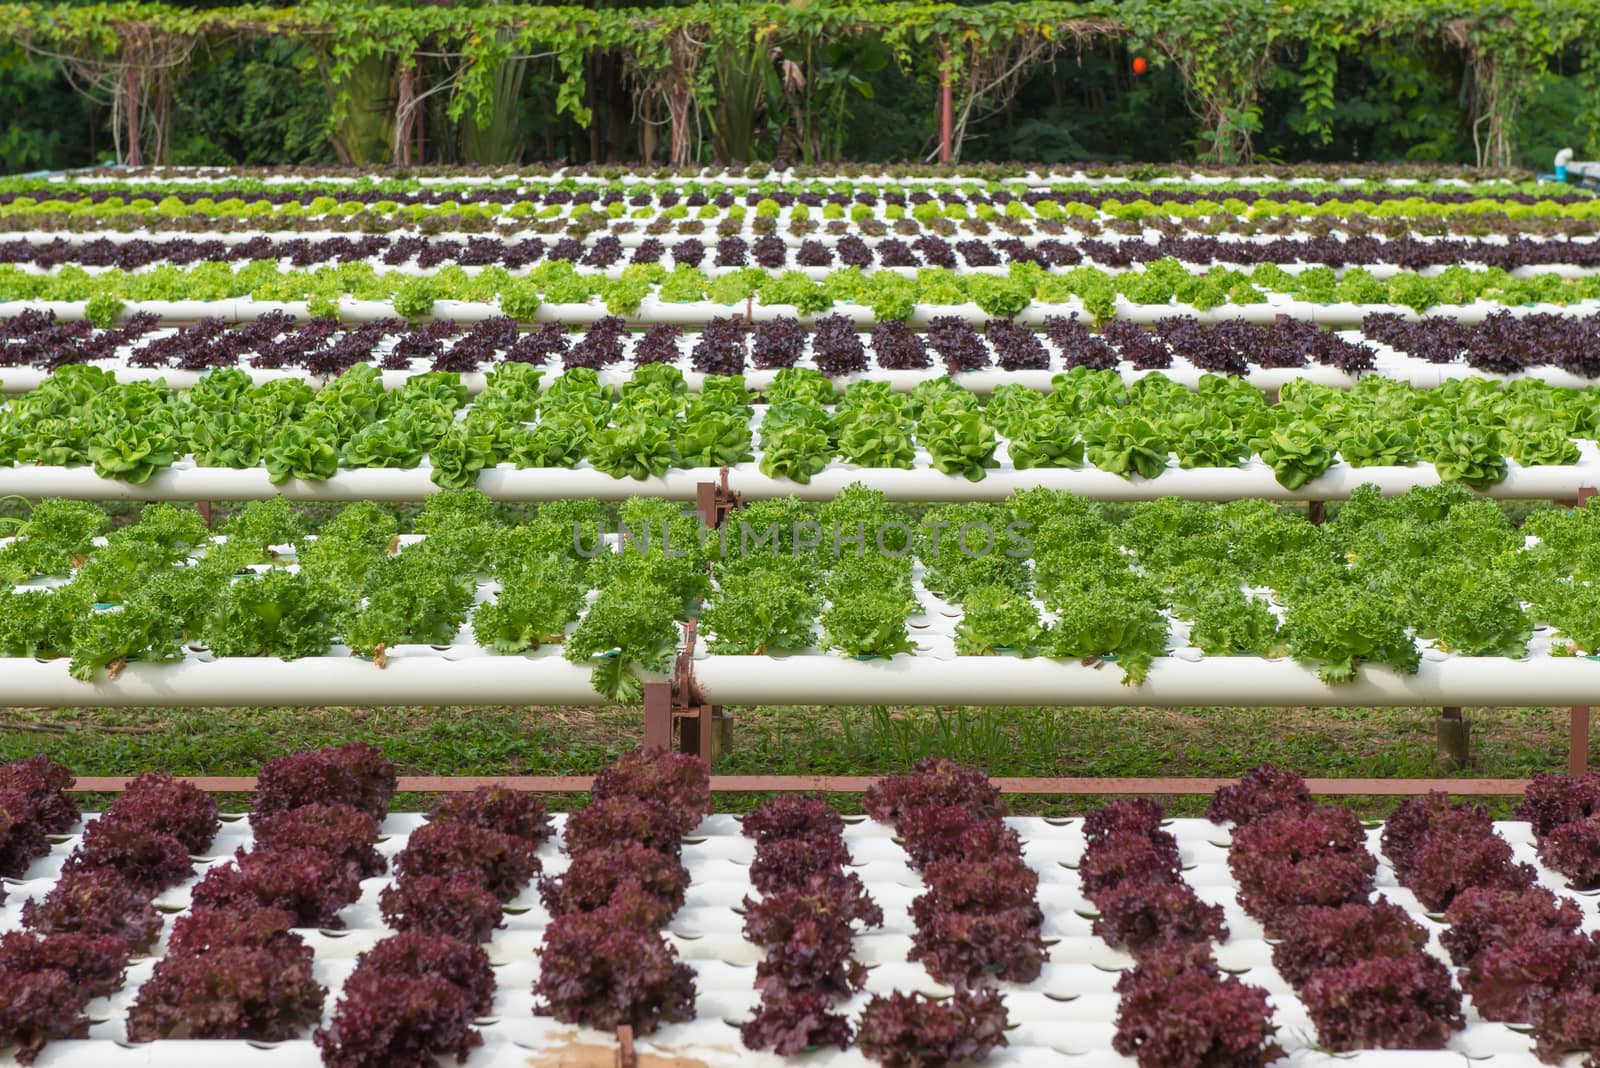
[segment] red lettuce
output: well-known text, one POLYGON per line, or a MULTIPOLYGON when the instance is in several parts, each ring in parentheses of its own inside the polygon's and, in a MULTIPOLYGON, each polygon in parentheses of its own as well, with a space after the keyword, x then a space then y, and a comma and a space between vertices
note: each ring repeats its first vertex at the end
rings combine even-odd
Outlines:
POLYGON ((25 902, 22 907, 22 919, 25 926, 41 934, 109 935, 124 940, 134 951, 147 952, 159 937, 163 921, 148 892, 132 885, 116 872, 108 869, 89 869, 61 876, 44 898, 25 902))
POLYGON ((559 876, 542 879, 539 888, 542 901, 553 916, 576 912, 591 912, 609 905, 621 886, 632 884, 656 900, 655 917, 647 926, 653 928, 663 926, 683 904, 690 875, 679 859, 634 842, 626 842, 607 849, 596 849, 574 855, 567 870, 559 876))
POLYGON ((1114 948, 1125 949, 1137 956, 1172 942, 1207 942, 1225 940, 1228 934, 1222 907, 1204 903, 1187 883, 1131 882, 1117 885, 1102 891, 1095 901, 1099 914, 1093 924, 1093 933, 1114 948))
POLYGON ((1584 919, 1577 903, 1569 898, 1559 898, 1545 887, 1533 886, 1520 890, 1473 887, 1458 894, 1443 915, 1448 928, 1441 933, 1440 940, 1456 965, 1466 968, 1483 950, 1496 945, 1514 944, 1548 935, 1576 935, 1584 919))
POLYGON ((54 762, 43 753, 32 757, 0 765, 0 792, 16 791, 30 799, 30 809, 26 818, 37 823, 47 834, 65 834, 78 823, 80 813, 77 804, 65 793, 77 782, 70 769, 54 762))
MULTIPOLYGON (((22 878, 34 860, 49 854, 50 845, 44 825, 33 816, 36 806, 29 795, 17 790, 0 790, 0 876, 22 878)), ((0 901, 5 890, 0 886, 0 901)))
POLYGON ((1004 1034, 1009 1022, 1001 994, 990 987, 978 990, 958 990, 952 998, 936 1001, 920 993, 874 996, 863 1009, 857 1032, 857 1046, 866 1057, 892 1068, 937 1068, 985 1059, 994 1049, 1008 1044, 1004 1034))
POLYGON ((344 745, 294 753, 269 762, 260 769, 252 818, 315 803, 351 805, 381 820, 385 815, 397 785, 394 767, 377 748, 366 743, 356 742, 344 745))
POLYGON ((424 825, 409 836, 405 849, 395 858, 394 869, 397 874, 408 876, 432 875, 447 878, 462 874, 472 877, 503 902, 512 899, 528 881, 541 870, 535 847, 524 839, 454 821, 443 821, 424 825))
POLYGON ((489 940, 504 918, 501 902, 469 875, 458 875, 448 879, 426 875, 398 878, 380 894, 379 903, 385 922, 397 931, 416 931, 427 934, 447 935, 465 942, 481 943, 489 940))
POLYGON ((779 795, 765 802, 744 816, 741 825, 744 836, 753 838, 760 847, 777 840, 789 838, 807 838, 819 835, 841 837, 845 826, 839 812, 820 798, 807 795, 779 795))
POLYGON ((313 849, 353 865, 363 879, 383 874, 387 869, 387 863, 374 847, 380 835, 378 821, 370 814, 347 804, 310 804, 257 817, 253 824, 254 843, 258 850, 313 849))
POLYGON ((289 961, 268 949, 233 945, 211 949, 201 955, 169 955, 158 963, 128 1013, 127 1033, 130 1041, 145 1042, 176 1035, 204 1039, 241 1038, 262 1041, 282 1041, 298 1037, 320 1019, 326 991, 313 977, 309 952, 303 960, 289 961))
POLYGON ((25 973, 59 971, 68 975, 81 1001, 112 994, 121 988, 130 954, 126 941, 112 935, 58 934, 43 936, 20 932, 11 932, 0 936, 0 973, 25 973))
POLYGON ((89 1022, 82 1013, 80 1000, 71 977, 59 970, 27 973, 0 972, 0 1047, 14 1047, 16 1060, 22 1065, 31 1065, 44 1045, 51 1040, 87 1037, 89 1022))
POLYGON ((1125 1056, 1132 1056, 1142 1068, 1257 1068, 1283 1055, 1273 1038, 1276 1032, 1266 991, 1233 978, 1221 979, 1208 946, 1197 944, 1170 944, 1151 953, 1118 980, 1116 990, 1121 995, 1112 1047, 1125 1056))
POLYGON ((850 860, 850 855, 842 839, 837 836, 820 835, 815 837, 780 839, 759 848, 749 870, 749 880, 757 890, 765 893, 801 884, 814 876, 840 871, 850 860))
POLYGON ((841 1051, 849 1048, 853 1031, 847 1018, 830 1010, 830 999, 821 993, 797 993, 775 998, 764 998, 755 1015, 739 1028, 744 1046, 752 1050, 770 1050, 780 1056, 790 1056, 826 1046, 837 1046, 841 1051))
POLYGON ((374 970, 358 968, 345 983, 330 1025, 316 1030, 312 1036, 326 1068, 390 1068, 396 1066, 431 1068, 450 1055, 463 1064, 471 1050, 483 1044, 482 1034, 472 1026, 475 1016, 462 989, 438 974, 389 976, 374 970))
POLYGON ((63 865, 63 874, 94 869, 112 869, 131 884, 153 894, 186 881, 194 872, 189 852, 178 839, 131 822, 106 815, 88 824, 79 846, 63 865))
POLYGON ((1094 839, 1084 853, 1078 869, 1081 887, 1086 897, 1096 900, 1103 891, 1127 882, 1140 883, 1146 882, 1173 883, 1181 881, 1181 865, 1175 839, 1165 831, 1149 835, 1134 831, 1111 831, 1103 837, 1094 839))
POLYGON ((619 758, 613 765, 596 776, 592 789, 593 799, 630 798, 655 803, 674 819, 678 838, 694 828, 711 809, 709 770, 700 757, 653 748, 633 750, 619 758))
POLYGON ((162 773, 147 772, 130 781, 123 792, 107 810, 108 816, 127 820, 155 832, 177 838, 190 854, 201 854, 209 847, 220 825, 217 805, 209 795, 192 784, 162 773))
POLYGON ((1428 938, 1426 930, 1398 906, 1384 898, 1372 904, 1350 904, 1333 907, 1308 907, 1297 910, 1280 930, 1280 941, 1271 949, 1274 966, 1293 986, 1300 987, 1319 969, 1345 965, 1372 958, 1401 958, 1421 950, 1428 938))
POLYGON ((614 796, 596 800, 568 817, 563 835, 566 852, 573 856, 596 849, 609 849, 623 843, 634 842, 675 857, 681 853, 683 813, 670 811, 662 805, 628 796, 614 796))
POLYGON ((545 804, 533 793, 490 784, 468 793, 450 795, 439 802, 429 811, 429 821, 454 820, 521 838, 537 846, 553 836, 553 826, 545 804))
POLYGON ((1301 988, 1301 996, 1323 1045, 1336 1052, 1363 1049, 1441 1049, 1453 1033, 1464 1026, 1460 994, 1451 984, 1450 973, 1444 964, 1427 953, 1414 953, 1401 958, 1382 957, 1316 970, 1301 988))
POLYGON ((1261 765, 1251 770, 1236 784, 1221 787, 1215 792, 1207 814, 1213 823, 1231 822, 1242 826, 1262 817, 1282 812, 1306 814, 1312 810, 1313 803, 1304 781, 1298 774, 1270 765, 1261 765))
POLYGON ((542 1000, 534 1005, 536 1013, 610 1032, 623 1023, 631 1025, 638 1036, 651 1033, 662 1023, 683 1022, 693 1018, 696 992, 693 969, 679 961, 675 951, 658 932, 618 924, 605 910, 593 913, 573 913, 553 919, 547 927, 540 955, 540 974, 533 991, 542 1000))
POLYGON ((256 850, 247 854, 241 850, 231 862, 212 868, 191 892, 194 906, 224 910, 280 909, 293 915, 297 926, 339 929, 345 926, 338 912, 360 898, 360 874, 355 865, 337 856, 309 848, 256 850))
POLYGON ((865 793, 863 803, 868 814, 877 821, 897 825, 904 812, 912 809, 952 805, 966 807, 975 818, 998 818, 1006 813, 998 789, 983 772, 943 758, 926 758, 915 763, 912 775, 883 778, 874 783, 865 793))

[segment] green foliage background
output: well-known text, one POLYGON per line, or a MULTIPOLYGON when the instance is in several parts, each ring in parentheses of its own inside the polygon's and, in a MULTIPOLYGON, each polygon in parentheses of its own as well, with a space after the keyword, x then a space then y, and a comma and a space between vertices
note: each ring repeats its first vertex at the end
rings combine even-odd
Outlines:
POLYGON ((1007 62, 1029 44, 1048 44, 1013 84, 978 101, 961 148, 962 159, 1058 162, 1191 159, 1475 161, 1474 128, 1493 114, 1507 121, 1510 162, 1544 169, 1560 146, 1600 156, 1600 7, 1592 0, 1409 0, 1380 6, 1375 0, 1129 0, 921 3, 898 0, 810 0, 569 6, 476 4, 363 7, 313 0, 307 5, 0 5, 0 172, 82 166, 114 158, 110 105, 75 93, 59 54, 114 58, 128 49, 121 29, 130 19, 197 42, 173 81, 166 162, 176 164, 288 164, 348 159, 387 163, 394 138, 395 70, 410 63, 421 89, 440 88, 421 105, 417 162, 664 161, 669 147, 665 93, 677 83, 692 101, 691 159, 908 160, 926 158, 935 147, 937 86, 946 44, 960 95, 985 61, 1007 62), (687 67, 671 50, 679 28, 713 42, 687 67), (1134 76, 1132 57, 1146 56, 1150 71, 1134 76), (784 82, 786 62, 802 85, 784 82))

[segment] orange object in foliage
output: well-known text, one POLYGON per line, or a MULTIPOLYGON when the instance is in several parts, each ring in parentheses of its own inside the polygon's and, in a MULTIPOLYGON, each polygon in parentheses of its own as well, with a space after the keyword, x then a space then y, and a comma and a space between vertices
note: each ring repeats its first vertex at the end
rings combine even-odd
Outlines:
POLYGON ((1148 68, 1147 60, 1141 56, 1133 58, 1132 65, 1132 69, 1135 74, 1144 74, 1148 68))

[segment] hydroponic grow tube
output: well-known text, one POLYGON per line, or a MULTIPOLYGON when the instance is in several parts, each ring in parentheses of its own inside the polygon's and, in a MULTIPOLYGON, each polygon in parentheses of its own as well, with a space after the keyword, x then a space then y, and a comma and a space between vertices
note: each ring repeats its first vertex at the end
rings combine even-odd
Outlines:
MULTIPOLYGON (((763 474, 756 463, 670 469, 664 476, 639 479, 613 477, 586 464, 572 468, 517 468, 507 463, 483 470, 474 487, 498 501, 548 501, 587 497, 615 502, 639 495, 693 502, 702 483, 718 482, 726 470, 730 489, 749 500, 795 496, 803 500, 828 501, 852 483, 882 492, 892 501, 935 502, 1002 501, 1019 492, 1036 488, 1067 491, 1096 500, 1129 502, 1174 497, 1203 501, 1262 499, 1282 501, 1334 501, 1347 499, 1361 485, 1374 483, 1385 497, 1443 483, 1434 465, 1352 467, 1342 462, 1296 489, 1282 487, 1267 464, 1255 458, 1233 468, 1181 468, 1174 462, 1156 479, 1120 476, 1088 465, 1078 468, 990 469, 978 482, 923 466, 914 469, 872 468, 835 462, 804 484, 763 474)), ((0 466, 0 495, 126 501, 266 500, 281 496, 298 502, 417 501, 440 491, 425 460, 419 467, 342 469, 324 482, 291 478, 275 486, 264 467, 247 469, 168 467, 138 484, 102 478, 90 467, 0 466)), ((1481 492, 1490 499, 1568 501, 1600 486, 1600 454, 1592 442, 1583 442, 1584 459, 1579 464, 1524 467, 1508 459, 1506 478, 1481 492)))
MULTIPOLYGON (((1082 819, 1013 818, 1006 821, 1021 836, 1024 859, 1036 872, 1049 958, 1037 980, 1004 988, 1010 1042, 984 1062, 998 1068, 1130 1068, 1133 1062, 1110 1051, 1118 1000, 1113 985, 1134 959, 1105 945, 1091 930, 1093 907, 1081 894, 1075 866, 1084 854, 1082 819)), ((685 904, 668 923, 666 938, 695 973, 697 1018, 637 1040, 639 1052, 712 1068, 773 1068, 798 1063, 829 1068, 868 1068, 858 1051, 812 1051, 801 1061, 742 1049, 735 1026, 751 1015, 758 1000, 749 978, 760 951, 741 938, 736 908, 748 893, 753 846, 734 816, 716 813, 704 819, 682 847, 690 879, 685 904)), ((1198 819, 1175 819, 1163 827, 1176 837, 1186 880, 1204 901, 1222 906, 1231 936, 1215 947, 1218 964, 1271 994, 1279 1042, 1302 1068, 1453 1068, 1467 1055, 1488 1068, 1536 1068, 1529 1036, 1468 1011, 1467 1026, 1438 1051, 1365 1051, 1336 1057, 1319 1051, 1306 1009, 1275 967, 1260 925, 1241 910, 1226 862, 1228 831, 1198 819)), ((512 900, 505 924, 485 946, 497 978, 493 1014, 476 1024, 485 1040, 464 1062, 470 1068, 610 1062, 616 1036, 533 1015, 532 985, 539 971, 535 954, 549 917, 531 884, 512 900)), ((49 1042, 38 1063, 56 1068, 206 1068, 221 1063, 267 1068, 318 1068, 322 1061, 308 1036, 280 1043, 168 1039, 141 1045, 124 1044, 125 1015, 154 964, 149 958, 133 962, 122 990, 89 1004, 90 1037, 49 1042)), ((895 989, 941 995, 951 992, 906 958, 913 928, 908 911, 918 882, 889 827, 849 817, 843 833, 865 888, 884 909, 885 927, 855 938, 856 956, 872 966, 865 991, 840 1005, 853 1018, 870 996, 895 989)), ((345 931, 298 930, 314 955, 313 974, 328 988, 323 1020, 330 1016, 358 955, 388 934, 376 902, 393 875, 363 880, 360 900, 341 911, 345 931)), ((0 930, 18 930, 22 902, 47 894, 79 836, 65 835, 9 889, 10 895, 0 914, 0 930)), ((248 823, 236 816, 226 818, 191 879, 156 898, 165 909, 182 911, 206 870, 253 843, 248 823)), ((1431 933, 1427 952, 1441 954, 1436 935, 1442 929, 1396 881, 1389 865, 1380 859, 1376 888, 1431 933)), ((1563 879, 1537 863, 1527 823, 1497 823, 1494 828, 1513 844, 1516 860, 1535 863, 1540 884, 1570 896, 1563 879)), ((391 813, 382 822, 378 852, 392 859, 423 822, 419 814, 391 813)), ((565 860, 553 839, 538 850, 547 874, 562 871, 565 860)), ((1586 931, 1600 927, 1592 899, 1580 896, 1586 931)), ((1378 829, 1369 832, 1376 853, 1378 829)))
MULTIPOLYGON (((1286 658, 1165 656, 1157 658, 1142 685, 1124 685, 1116 663, 1009 657, 934 657, 906 654, 864 661, 817 653, 786 657, 706 655, 695 660, 695 677, 706 702, 720 705, 871 704, 1023 706, 1102 706, 1134 703, 1160 707, 1210 705, 1376 707, 1431 706, 1600 705, 1600 661, 1584 657, 1532 656, 1526 658, 1425 656, 1416 675, 1404 675, 1384 667, 1362 666, 1353 682, 1334 685, 1321 682, 1314 669, 1286 658)), ((128 663, 114 679, 74 680, 66 660, 0 659, 4 705, 131 707, 379 705, 550 705, 599 706, 609 703, 590 687, 590 668, 553 657, 422 654, 390 657, 387 668, 350 657, 188 659, 177 664, 128 663)))

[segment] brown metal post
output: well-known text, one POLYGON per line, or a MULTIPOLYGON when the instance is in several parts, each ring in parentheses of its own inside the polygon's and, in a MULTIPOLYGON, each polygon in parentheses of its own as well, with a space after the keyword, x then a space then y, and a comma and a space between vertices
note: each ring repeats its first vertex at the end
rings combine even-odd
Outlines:
POLYGON ((1308 519, 1314 525, 1320 525, 1324 523, 1326 518, 1326 506, 1325 502, 1319 500, 1308 502, 1308 519))
POLYGON ((212 525, 212 502, 208 500, 197 501, 197 510, 208 528, 212 525))
POLYGON ((665 681, 644 683, 644 748, 671 748, 673 733, 672 683, 665 681))
POLYGON ((1443 707, 1436 723, 1436 749, 1438 762, 1447 769, 1456 770, 1466 767, 1470 760, 1470 735, 1469 726, 1460 707, 1443 707))
MULTIPOLYGON (((953 155, 953 89, 951 75, 946 65, 941 70, 939 116, 940 140, 939 160, 943 165, 951 162, 953 155)), ((944 61, 947 66, 949 57, 949 49, 947 44, 944 48, 944 61)))
POLYGON ((1588 770, 1588 754, 1590 738, 1590 708, 1586 706, 1574 706, 1569 711, 1569 746, 1568 775, 1579 776, 1586 774, 1588 770))
POLYGON ((125 75, 126 115, 127 137, 126 162, 131 167, 138 167, 142 165, 142 157, 140 145, 139 86, 138 67, 130 65, 125 75))
POLYGON ((628 1024, 622 1024, 617 1027, 617 1039, 618 1045, 614 1064, 616 1068, 637 1068, 637 1059, 634 1044, 633 1027, 628 1024))

